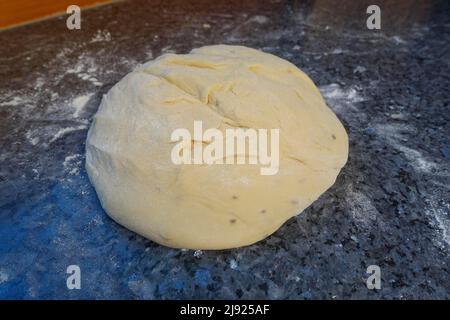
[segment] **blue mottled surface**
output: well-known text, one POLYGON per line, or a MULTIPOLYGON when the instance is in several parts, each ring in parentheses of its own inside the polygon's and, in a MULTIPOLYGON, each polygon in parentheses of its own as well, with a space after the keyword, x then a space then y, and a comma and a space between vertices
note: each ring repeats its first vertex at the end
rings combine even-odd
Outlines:
POLYGON ((140 1, 126 1, 83 12, 82 31, 67 31, 63 17, 0 32, 0 287, 0 298, 7 299, 123 299, 214 298, 249 299, 450 298, 449 137, 449 68, 450 36, 449 5, 447 1, 379 1, 383 14, 382 31, 370 31, 365 28, 367 2, 343 1, 339 7, 332 1, 286 1, 235 3, 228 1, 202 2, 170 1, 155 5, 140 1), (332 108, 344 123, 350 138, 350 157, 335 185, 301 215, 291 219, 271 237, 246 248, 212 252, 196 252, 162 247, 127 230, 109 219, 101 207, 84 169, 84 143, 88 127, 103 94, 137 65, 165 52, 186 52, 195 47, 214 43, 242 44, 276 54, 296 64, 311 76, 332 108), (382 269, 382 289, 373 291, 366 288, 366 267, 374 263, 382 269), (66 286, 66 267, 74 264, 81 267, 81 290, 68 290, 66 286))

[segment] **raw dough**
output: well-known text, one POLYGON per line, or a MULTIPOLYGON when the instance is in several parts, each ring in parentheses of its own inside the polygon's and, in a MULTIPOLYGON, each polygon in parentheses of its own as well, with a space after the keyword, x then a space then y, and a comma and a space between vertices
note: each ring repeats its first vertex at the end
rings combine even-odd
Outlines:
POLYGON ((104 209, 115 221, 156 242, 170 247, 197 249, 221 249, 238 247, 254 243, 272 234, 288 219, 300 213, 333 184, 348 155, 348 139, 345 129, 335 115, 326 105, 318 90, 309 77, 292 64, 276 56, 241 46, 216 45, 194 49, 187 55, 166 54, 141 66, 126 76, 105 95, 89 131, 86 146, 86 168, 104 209), (173 145, 170 140, 172 131, 178 128, 193 130, 193 120, 203 120, 203 128, 280 128, 280 168, 276 175, 260 175, 260 165, 174 165, 170 158, 173 145))

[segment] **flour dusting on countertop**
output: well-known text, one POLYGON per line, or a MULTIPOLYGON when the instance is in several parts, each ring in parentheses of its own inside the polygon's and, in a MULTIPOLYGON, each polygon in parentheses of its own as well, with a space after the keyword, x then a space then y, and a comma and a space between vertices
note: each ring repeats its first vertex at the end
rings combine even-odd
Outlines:
POLYGON ((91 93, 92 94, 82 95, 77 97, 73 99, 72 104, 72 106, 74 110, 73 116, 74 118, 78 118, 81 114, 86 106, 86 105, 90 98, 93 94, 91 93))
POLYGON ((357 103, 364 101, 364 99, 358 91, 353 87, 347 88, 343 88, 338 84, 334 83, 324 86, 320 86, 319 89, 321 93, 327 102, 328 106, 334 111, 339 114, 344 114, 347 112, 353 112, 358 111, 356 104, 357 103))
POLYGON ((378 124, 374 126, 374 127, 378 135, 386 140, 389 144, 389 145, 403 153, 413 165, 416 170, 420 170, 429 173, 434 169, 438 168, 437 164, 430 160, 425 158, 425 156, 418 150, 411 148, 407 146, 407 133, 414 134, 413 129, 406 125, 390 124, 378 124))
POLYGON ((25 104, 25 103, 29 101, 23 99, 23 98, 19 96, 16 96, 11 99, 12 100, 5 101, 0 103, 0 106, 17 106, 25 104))
POLYGON ((63 165, 66 170, 68 170, 69 174, 72 175, 79 174, 79 173, 82 163, 83 156, 80 154, 74 154, 67 156, 64 160, 63 165))
POLYGON ((98 42, 104 42, 104 41, 108 42, 112 40, 111 34, 109 31, 103 30, 97 30, 97 32, 93 38, 91 39, 91 43, 98 42))

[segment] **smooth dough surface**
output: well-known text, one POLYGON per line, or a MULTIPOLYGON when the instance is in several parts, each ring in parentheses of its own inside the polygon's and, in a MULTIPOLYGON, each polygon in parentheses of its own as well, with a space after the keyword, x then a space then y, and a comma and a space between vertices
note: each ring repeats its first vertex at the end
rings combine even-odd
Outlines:
POLYGON ((308 76, 292 64, 273 55, 242 46, 215 45, 194 49, 187 55, 166 54, 139 67, 121 80, 105 95, 90 128, 86 144, 86 168, 104 209, 118 223, 156 242, 170 247, 197 249, 221 249, 238 247, 254 243, 272 234, 288 219, 300 213, 333 184, 348 155, 348 138, 344 128, 336 116, 326 105, 320 93, 308 76), (204 128, 217 128, 223 131, 227 128, 280 128, 280 167, 276 175, 260 175, 260 165, 174 165, 170 159, 173 145, 170 140, 172 131, 178 128, 186 128, 193 132, 193 120, 202 120, 204 128))

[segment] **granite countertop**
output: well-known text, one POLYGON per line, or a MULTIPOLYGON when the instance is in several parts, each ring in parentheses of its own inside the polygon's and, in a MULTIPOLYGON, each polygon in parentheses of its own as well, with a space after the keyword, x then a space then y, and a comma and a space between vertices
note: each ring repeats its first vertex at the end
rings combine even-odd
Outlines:
POLYGON ((382 11, 382 30, 367 30, 366 23, 368 2, 360 1, 267 1, 219 1, 125 1, 83 11, 81 30, 67 30, 64 16, 0 32, 0 298, 34 299, 51 298, 126 298, 165 299, 169 298, 232 299, 355 299, 450 298, 450 281, 449 138, 450 4, 446 1, 377 1, 382 11), (348 131, 350 142, 349 160, 332 188, 301 214, 285 223, 274 235, 252 246, 226 251, 197 251, 170 249, 145 239, 113 222, 102 209, 84 168, 84 152, 87 129, 102 97, 115 83, 139 64, 167 52, 185 53, 196 47, 219 43, 245 45, 275 54, 294 63, 311 77, 348 131), (66 269, 70 264, 81 267, 81 290, 67 290, 66 269), (381 290, 368 290, 366 267, 377 264, 381 269, 381 290))

